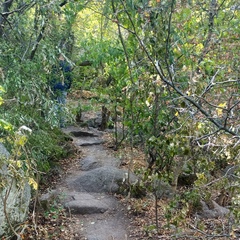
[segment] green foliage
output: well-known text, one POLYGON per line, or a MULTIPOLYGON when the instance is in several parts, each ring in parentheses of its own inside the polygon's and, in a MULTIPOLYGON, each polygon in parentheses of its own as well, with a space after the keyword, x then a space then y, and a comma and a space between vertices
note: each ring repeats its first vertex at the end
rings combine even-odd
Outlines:
POLYGON ((63 133, 59 130, 56 128, 52 130, 49 129, 44 131, 40 129, 36 131, 33 132, 29 138, 28 145, 28 147, 32 156, 35 160, 37 164, 37 169, 42 172, 48 172, 51 168, 52 167, 57 164, 56 162, 60 159, 66 157, 69 153, 69 149, 68 149, 64 147, 65 143, 65 137, 63 133))
MULTIPOLYGON (((0 83, 5 90, 4 101, 0 98, 1 107, 0 111, 1 117, 0 124, 2 128, 1 136, 7 137, 7 130, 24 125, 30 127, 33 131, 26 144, 28 153, 35 159, 41 171, 48 171, 53 160, 66 156, 66 152, 61 146, 65 138, 54 127, 58 125, 48 84, 52 67, 57 61, 59 50, 76 63, 73 74, 74 81, 73 86, 78 89, 96 90, 99 96, 104 96, 104 100, 99 99, 114 113, 113 121, 115 125, 115 138, 116 148, 124 139, 132 145, 139 144, 145 151, 149 167, 143 174, 142 188, 154 192, 154 187, 148 184, 160 179, 170 183, 177 189, 178 176, 193 174, 197 179, 190 183, 191 189, 183 196, 177 196, 166 211, 166 217, 171 225, 185 218, 191 208, 198 208, 199 192, 204 190, 203 198, 212 198, 212 188, 207 187, 218 178, 221 180, 212 186, 217 193, 223 188, 231 189, 234 183, 218 175, 226 166, 239 164, 239 47, 237 43, 239 36, 239 10, 233 10, 231 1, 225 1, 216 7, 213 1, 107 1, 101 2, 91 0, 85 8, 85 2, 79 1, 69 2, 63 6, 53 3, 38 2, 25 8, 18 14, 13 13, 9 16, 11 21, 4 23, 4 30, 0 37, 1 49, 0 66, 0 83), (93 64, 84 68, 77 65, 84 61, 89 61, 93 64), (183 206, 178 212, 179 203, 183 206)), ((68 116, 67 121, 72 122, 77 108, 67 108, 65 110, 68 116)), ((13 0, 12 10, 18 6, 13 0)), ((237 207, 237 194, 234 198, 237 207)))
POLYGON ((187 190, 181 195, 176 196, 174 199, 170 200, 169 204, 165 207, 164 212, 165 210, 165 217, 167 220, 167 227, 170 227, 172 224, 176 227, 181 227, 186 224, 187 217, 196 212, 201 210, 201 206, 200 202, 201 198, 201 194, 197 191, 196 190, 190 191, 187 190))

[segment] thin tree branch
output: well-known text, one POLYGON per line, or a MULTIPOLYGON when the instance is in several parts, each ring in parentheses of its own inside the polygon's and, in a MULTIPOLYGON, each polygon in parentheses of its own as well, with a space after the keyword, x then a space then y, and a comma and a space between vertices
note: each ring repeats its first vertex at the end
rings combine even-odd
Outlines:
POLYGON ((34 45, 29 58, 31 60, 33 59, 37 50, 39 44, 43 37, 46 26, 46 21, 45 21, 36 40, 36 43, 34 45))
POLYGON ((30 4, 23 4, 22 6, 17 9, 10 11, 6 12, 2 12, 1 15, 5 17, 7 17, 7 16, 17 12, 21 12, 24 8, 28 7, 30 4))
POLYGON ((193 140, 196 142, 197 142, 201 140, 209 137, 210 136, 217 134, 217 133, 221 131, 218 129, 217 130, 206 135, 200 137, 196 139, 193 140))
MULTIPOLYGON (((166 64, 169 77, 172 83, 173 84, 174 84, 173 79, 174 81, 172 74, 174 74, 174 69, 172 69, 172 71, 171 72, 171 66, 169 66, 168 62, 170 53, 169 48, 170 50, 170 44, 171 28, 172 18, 174 6, 174 2, 176 1, 172 0, 171 5, 171 9, 168 22, 168 27, 166 43, 166 47, 165 64, 166 64)), ((173 68, 173 65, 172 67, 173 68)))
POLYGON ((61 7, 62 7, 68 3, 68 2, 69 1, 65 0, 63 2, 58 5, 61 7))
POLYGON ((206 54, 208 53, 209 49, 209 45, 211 41, 212 36, 214 27, 214 19, 217 13, 218 9, 216 9, 217 5, 217 4, 216 0, 211 0, 209 12, 209 18, 208 27, 209 25, 207 39, 205 41, 203 45, 204 47, 202 51, 201 55, 198 61, 198 64, 200 64, 203 60, 206 54))
MULTIPOLYGON (((132 74, 130 62, 126 47, 124 41, 122 34, 120 25, 118 24, 119 22, 119 20, 117 12, 114 4, 114 0, 111 1, 112 5, 113 12, 115 15, 117 20, 118 32, 120 39, 125 55, 128 67, 128 68, 130 75, 131 82, 134 83, 132 78, 132 74)), ((121 0, 122 4, 125 4, 122 2, 121 0)))
POLYGON ((218 69, 215 74, 213 76, 209 82, 208 86, 206 87, 201 95, 202 98, 208 91, 210 91, 212 87, 213 87, 215 83, 214 82, 217 75, 219 71, 218 69))

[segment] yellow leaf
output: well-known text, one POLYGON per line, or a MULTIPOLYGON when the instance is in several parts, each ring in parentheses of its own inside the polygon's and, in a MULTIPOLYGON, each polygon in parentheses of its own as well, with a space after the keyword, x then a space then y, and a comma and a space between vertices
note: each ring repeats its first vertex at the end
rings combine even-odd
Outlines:
POLYGON ((203 125, 201 122, 198 122, 197 125, 197 129, 200 129, 198 130, 202 129, 203 125))
POLYGON ((38 186, 37 182, 33 179, 33 178, 29 177, 29 184, 32 185, 33 189, 37 190, 38 186))
POLYGON ((22 161, 18 160, 19 161, 16 161, 17 166, 19 169, 22 165, 22 161))
POLYGON ((175 114, 176 118, 179 114, 178 110, 175 114))
POLYGON ((3 98, 1 96, 0 98, 0 104, 1 106, 4 102, 3 98))
POLYGON ((16 144, 20 146, 24 146, 27 141, 27 137, 24 135, 20 136, 19 138, 16 142, 16 144))
POLYGON ((198 44, 197 44, 196 48, 196 52, 199 52, 197 53, 201 52, 201 51, 203 48, 204 47, 202 43, 198 44))
POLYGON ((225 103, 220 103, 218 106, 217 110, 215 111, 217 111, 217 115, 220 116, 222 116, 223 112, 223 108, 226 107, 226 103, 227 105, 226 101, 225 103))
POLYGON ((223 108, 226 106, 226 102, 224 103, 220 103, 218 106, 218 107, 223 108))
POLYGON ((4 88, 0 85, 0 92, 5 92, 4 88))
POLYGON ((203 173, 196 173, 198 180, 205 181, 206 179, 205 174, 203 173))
POLYGON ((20 157, 22 153, 21 152, 19 149, 16 153, 17 156, 20 157))
POLYGON ((0 119, 0 127, 1 127, 8 131, 12 130, 12 128, 13 128, 11 124, 2 119, 0 119))

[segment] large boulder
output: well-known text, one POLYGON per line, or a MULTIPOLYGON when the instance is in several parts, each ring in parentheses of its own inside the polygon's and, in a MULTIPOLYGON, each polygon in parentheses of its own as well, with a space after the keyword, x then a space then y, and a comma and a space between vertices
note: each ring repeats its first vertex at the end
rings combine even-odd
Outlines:
MULTIPOLYGON (((82 174, 82 175, 72 182, 70 184, 74 189, 75 190, 79 192, 103 192, 114 193, 119 192, 120 187, 124 181, 128 178, 128 171, 109 166, 106 166, 98 168, 86 172, 82 174)), ((133 174, 131 172, 130 177, 130 183, 137 181, 137 177, 133 174)))
POLYGON ((200 218, 209 219, 217 218, 219 219, 224 217, 230 214, 230 210, 217 204, 215 201, 211 201, 211 202, 207 204, 206 202, 202 201, 200 201, 201 207, 202 207, 201 211, 198 216, 202 217, 200 218))
POLYGON ((9 222, 14 228, 15 225, 24 221, 27 215, 30 201, 31 197, 31 189, 27 181, 19 183, 19 181, 10 175, 8 167, 6 164, 6 160, 9 158, 10 154, 6 149, 3 144, 0 143, 0 184, 0 200, 0 237, 9 232, 9 222))

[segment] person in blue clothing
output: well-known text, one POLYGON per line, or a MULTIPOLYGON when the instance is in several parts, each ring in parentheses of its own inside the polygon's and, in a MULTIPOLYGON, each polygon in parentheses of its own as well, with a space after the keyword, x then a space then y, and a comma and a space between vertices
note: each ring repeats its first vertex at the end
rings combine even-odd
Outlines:
POLYGON ((64 123, 63 108, 66 103, 67 93, 71 86, 72 82, 72 77, 71 75, 72 67, 66 60, 62 54, 60 54, 59 59, 59 64, 54 66, 53 65, 51 80, 50 84, 54 99, 56 102, 56 107, 55 105, 56 112, 59 122, 60 127, 64 127, 64 123))

